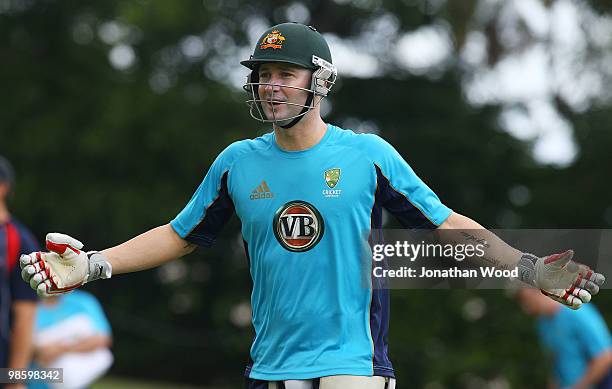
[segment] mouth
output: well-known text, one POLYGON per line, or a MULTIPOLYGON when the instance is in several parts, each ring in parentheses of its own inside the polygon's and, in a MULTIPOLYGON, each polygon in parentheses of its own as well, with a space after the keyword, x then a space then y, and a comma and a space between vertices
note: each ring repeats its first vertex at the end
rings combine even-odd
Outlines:
POLYGON ((265 105, 269 108, 277 108, 282 106, 286 104, 285 103, 280 101, 272 101, 274 102, 265 101, 265 105))

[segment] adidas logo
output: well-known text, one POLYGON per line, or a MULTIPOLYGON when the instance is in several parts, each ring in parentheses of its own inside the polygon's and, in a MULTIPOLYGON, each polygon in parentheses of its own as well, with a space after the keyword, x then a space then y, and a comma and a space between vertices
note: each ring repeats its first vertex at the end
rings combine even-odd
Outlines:
POLYGON ((251 201, 252 200, 263 199, 268 199, 273 198, 273 194, 267 184, 264 179, 264 181, 254 189, 253 190, 250 196, 251 201))

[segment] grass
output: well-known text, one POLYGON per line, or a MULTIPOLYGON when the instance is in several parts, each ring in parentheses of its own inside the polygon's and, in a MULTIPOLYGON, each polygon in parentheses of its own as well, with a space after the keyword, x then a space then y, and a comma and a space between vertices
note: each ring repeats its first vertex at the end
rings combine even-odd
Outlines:
MULTIPOLYGON (((161 382, 154 382, 143 380, 126 379, 117 377, 105 377, 94 383, 91 387, 91 389, 197 389, 195 388, 203 389, 205 387, 197 386, 192 386, 168 382, 165 383, 161 382)), ((227 388, 214 387, 208 387, 204 389, 226 389, 227 388)))

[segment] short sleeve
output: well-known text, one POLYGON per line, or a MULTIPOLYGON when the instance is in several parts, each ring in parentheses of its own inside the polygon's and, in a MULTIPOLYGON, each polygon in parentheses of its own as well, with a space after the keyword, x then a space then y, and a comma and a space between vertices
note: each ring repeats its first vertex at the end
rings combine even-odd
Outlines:
POLYGON ((211 246, 227 221, 234 212, 234 205, 228 190, 228 175, 238 147, 238 142, 231 145, 222 152, 213 163, 203 180, 185 207, 170 224, 180 237, 192 243, 205 247, 211 246))
POLYGON ((448 218, 452 211, 442 203, 438 197, 416 174, 410 166, 398 152, 387 142, 376 135, 364 135, 368 138, 367 153, 372 156, 377 176, 377 183, 376 200, 383 207, 399 219, 405 228, 427 228, 432 229, 436 228, 448 218))

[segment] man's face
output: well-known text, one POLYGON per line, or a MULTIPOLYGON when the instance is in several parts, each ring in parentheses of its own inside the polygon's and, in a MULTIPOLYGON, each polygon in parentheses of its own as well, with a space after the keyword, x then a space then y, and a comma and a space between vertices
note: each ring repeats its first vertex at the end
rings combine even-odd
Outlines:
POLYGON ((272 85, 259 85, 257 90, 262 101, 261 105, 267 118, 279 121, 296 116, 300 113, 307 99, 309 92, 297 88, 302 88, 309 89, 310 85, 312 72, 310 70, 288 64, 278 63, 267 63, 259 66, 259 82, 263 84, 274 84, 272 85), (285 104, 292 103, 297 105, 285 104))

